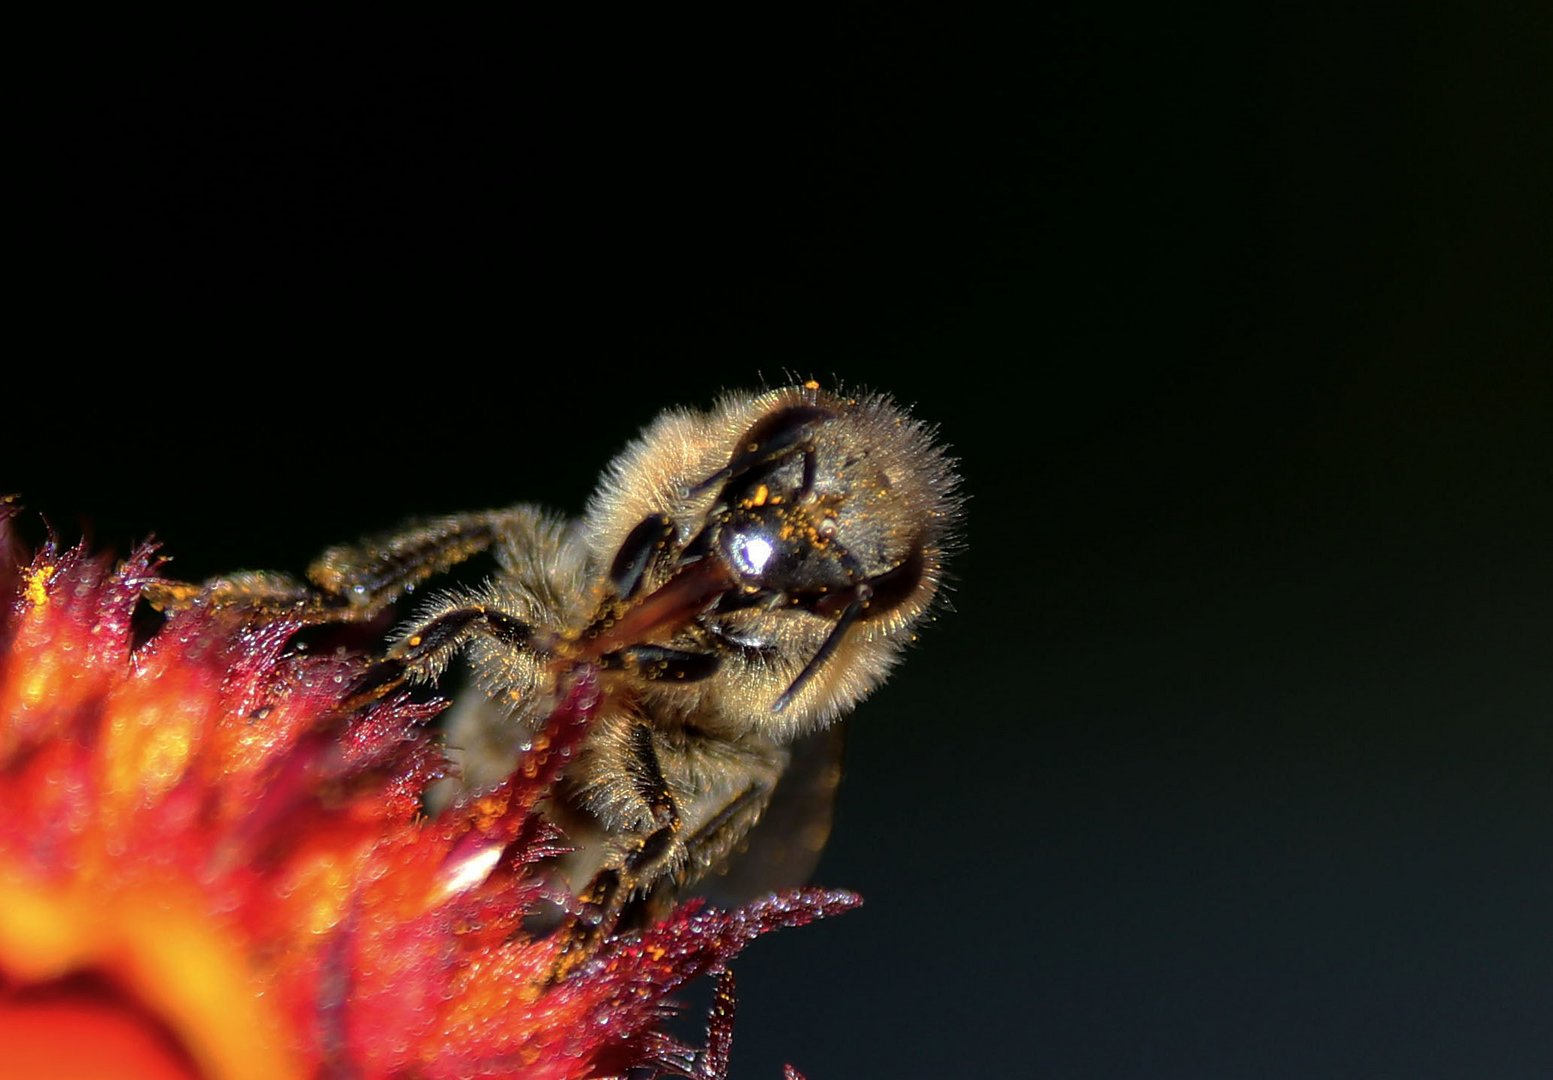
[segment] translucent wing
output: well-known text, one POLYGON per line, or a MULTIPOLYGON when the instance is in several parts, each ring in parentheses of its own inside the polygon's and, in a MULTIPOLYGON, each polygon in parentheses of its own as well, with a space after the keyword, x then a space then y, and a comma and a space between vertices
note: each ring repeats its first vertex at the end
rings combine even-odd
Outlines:
POLYGON ((696 888, 718 905, 739 905, 775 889, 806 883, 817 865, 832 827, 835 799, 842 773, 845 724, 837 724, 804 737, 793 745, 791 763, 776 787, 767 810, 726 865, 719 867, 696 888))

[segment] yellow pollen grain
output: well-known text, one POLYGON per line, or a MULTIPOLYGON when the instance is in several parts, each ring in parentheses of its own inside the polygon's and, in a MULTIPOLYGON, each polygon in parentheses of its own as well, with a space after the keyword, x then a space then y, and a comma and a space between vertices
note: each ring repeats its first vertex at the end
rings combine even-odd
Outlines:
POLYGON ((413 635, 408 639, 407 644, 412 647, 417 647, 421 645, 423 639, 421 635, 413 635))
POLYGON ((813 391, 817 391, 820 387, 819 381, 810 379, 803 384, 804 388, 813 391))
POLYGON ((767 484, 760 484, 754 493, 751 501, 753 506, 764 506, 768 499, 770 494, 767 484))
POLYGON ((48 600, 47 588, 57 567, 53 564, 47 564, 39 567, 36 571, 23 570, 25 596, 29 604, 36 608, 47 606, 48 600))

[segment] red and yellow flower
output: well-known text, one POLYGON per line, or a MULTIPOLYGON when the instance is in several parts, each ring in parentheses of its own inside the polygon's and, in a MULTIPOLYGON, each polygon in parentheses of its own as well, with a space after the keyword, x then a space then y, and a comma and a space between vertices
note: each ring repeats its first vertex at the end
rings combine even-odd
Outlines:
MULTIPOLYGON (((149 546, 120 564, 48 543, 28 561, 0 554, 0 1045, 7 1047, 0 1075, 203 1077, 224 1080, 346 1074, 364 1077, 612 1077, 640 1065, 670 1075, 719 1076, 726 1067, 733 984, 724 976, 705 1048, 684 1047, 661 1030, 668 994, 706 972, 717 972, 756 935, 854 906, 851 894, 813 889, 778 893, 732 913, 691 904, 641 933, 614 936, 571 976, 555 982, 556 941, 523 930, 544 889, 534 866, 558 841, 533 810, 587 729, 599 694, 590 672, 578 671, 532 751, 500 789, 426 818, 421 795, 444 767, 429 722, 442 707, 395 694, 362 704, 351 697, 364 661, 294 648, 296 624, 198 608, 174 614, 149 636, 135 623, 142 582, 157 571, 149 546)), ((0 553, 11 551, 9 503, 0 506, 0 553)))

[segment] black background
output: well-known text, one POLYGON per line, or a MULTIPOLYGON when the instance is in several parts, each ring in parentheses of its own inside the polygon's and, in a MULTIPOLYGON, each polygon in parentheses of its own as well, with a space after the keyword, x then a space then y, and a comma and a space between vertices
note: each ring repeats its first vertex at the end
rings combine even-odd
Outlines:
POLYGON ((606 459, 660 408, 790 374, 885 388, 943 427, 972 497, 953 605, 895 680, 856 715, 837 829, 819 877, 865 893, 860 913, 757 943, 741 961, 736 1077, 775 1077, 790 1059, 813 1079, 884 1076, 1553 1076, 1553 401, 1548 220, 1550 20, 1536 4, 1518 12, 1167 14, 1046 5, 1021 19, 955 20, 925 9, 755 17, 380 25, 131 25, 54 31, 27 46, 11 202, 13 319, 0 480, 62 529, 120 549, 154 531, 190 578, 244 565, 299 569, 322 547, 415 514, 532 501, 577 511, 606 459))

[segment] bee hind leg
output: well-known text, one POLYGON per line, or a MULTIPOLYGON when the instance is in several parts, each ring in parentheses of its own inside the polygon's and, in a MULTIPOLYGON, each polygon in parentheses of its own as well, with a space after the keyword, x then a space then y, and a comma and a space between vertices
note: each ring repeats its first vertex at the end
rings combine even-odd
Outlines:
POLYGON ((307 624, 335 621, 353 621, 351 609, 343 600, 318 591, 284 573, 264 571, 241 571, 195 584, 164 578, 153 578, 141 582, 141 594, 155 611, 169 613, 198 608, 238 610, 269 618, 296 618, 307 624))
POLYGON ((308 567, 306 583, 284 573, 246 570, 195 584, 157 578, 143 584, 142 593, 156 611, 171 612, 202 606, 239 609, 263 616, 297 618, 308 624, 369 621, 418 583, 473 558, 535 520, 536 511, 522 506, 504 510, 474 512, 412 522, 396 530, 328 549, 308 567))
POLYGON ((485 552, 534 523, 539 514, 530 506, 520 506, 501 510, 472 512, 414 521, 392 531, 328 549, 308 567, 307 576, 313 587, 360 612, 357 618, 370 618, 422 581, 445 572, 485 552))

